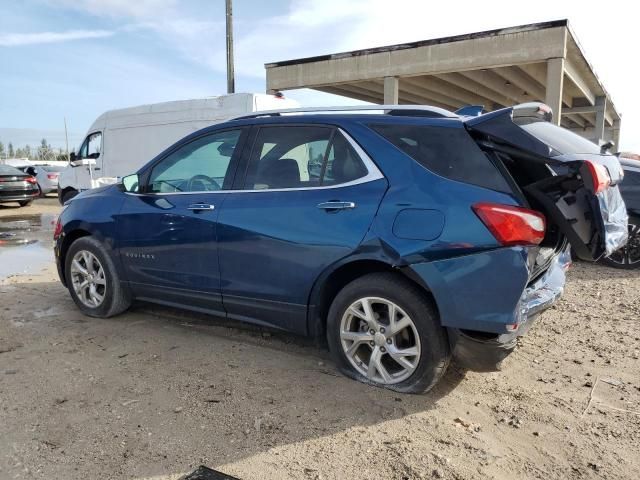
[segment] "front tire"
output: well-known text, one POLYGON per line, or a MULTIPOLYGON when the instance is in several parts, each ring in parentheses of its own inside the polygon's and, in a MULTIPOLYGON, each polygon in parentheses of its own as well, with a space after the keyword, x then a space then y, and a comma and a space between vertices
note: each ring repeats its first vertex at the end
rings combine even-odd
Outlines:
POLYGON ((24 201, 20 201, 18 202, 20 206, 21 207, 25 207, 31 205, 32 201, 33 200, 26 200, 24 201))
POLYGON ((80 238, 73 242, 66 253, 65 262, 65 276, 67 285, 72 298, 78 307, 85 315, 102 318, 112 317, 125 311, 131 306, 131 299, 128 293, 122 286, 113 261, 100 242, 88 236, 80 238))
POLYGON ((338 367, 345 375, 363 382, 405 393, 421 393, 431 390, 444 374, 449 363, 450 355, 446 332, 440 324, 434 306, 423 290, 400 275, 391 273, 372 273, 356 279, 341 290, 334 300, 329 311, 327 323, 327 338, 332 356, 338 367))

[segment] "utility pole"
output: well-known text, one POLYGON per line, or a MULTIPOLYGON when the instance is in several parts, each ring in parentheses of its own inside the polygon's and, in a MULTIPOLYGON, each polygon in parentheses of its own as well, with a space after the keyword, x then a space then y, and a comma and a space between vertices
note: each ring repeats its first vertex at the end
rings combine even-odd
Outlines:
POLYGON ((232 9, 232 0, 226 0, 226 46, 227 68, 227 93, 235 93, 234 59, 233 56, 233 32, 232 9))
POLYGON ((68 143, 68 139, 67 126, 66 117, 64 117, 65 136, 66 150, 67 158, 67 162, 70 163, 69 148, 68 143))

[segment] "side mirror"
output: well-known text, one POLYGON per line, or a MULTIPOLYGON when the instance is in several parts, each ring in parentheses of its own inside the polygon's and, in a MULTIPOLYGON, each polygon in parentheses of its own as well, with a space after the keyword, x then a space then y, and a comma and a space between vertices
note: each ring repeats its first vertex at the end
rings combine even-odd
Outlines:
POLYGON ((76 154, 75 152, 71 152, 69 155, 69 159, 71 163, 72 162, 76 161, 76 154))
POLYGON ((128 193, 138 193, 139 189, 139 178, 137 174, 132 174, 122 178, 122 182, 123 190, 128 193))

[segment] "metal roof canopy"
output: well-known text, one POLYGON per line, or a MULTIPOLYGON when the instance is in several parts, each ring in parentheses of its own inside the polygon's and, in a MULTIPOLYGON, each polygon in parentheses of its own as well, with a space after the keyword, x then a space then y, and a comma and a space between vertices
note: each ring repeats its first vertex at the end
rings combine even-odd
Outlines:
POLYGON ((592 69, 566 19, 442 38, 266 64, 267 92, 308 88, 374 103, 432 105, 453 111, 465 105, 483 105, 490 110, 532 101, 543 101, 553 109, 556 122, 596 142, 613 141, 619 145, 620 116, 609 95, 592 69))

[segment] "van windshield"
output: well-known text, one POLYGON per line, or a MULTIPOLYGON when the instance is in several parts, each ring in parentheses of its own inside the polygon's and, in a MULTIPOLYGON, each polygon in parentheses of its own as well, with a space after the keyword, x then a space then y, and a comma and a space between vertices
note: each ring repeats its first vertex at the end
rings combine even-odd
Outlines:
POLYGON ((527 132, 546 144, 554 150, 551 156, 556 156, 566 154, 601 154, 599 146, 585 138, 557 125, 545 121, 529 119, 523 119, 515 122, 527 132))

